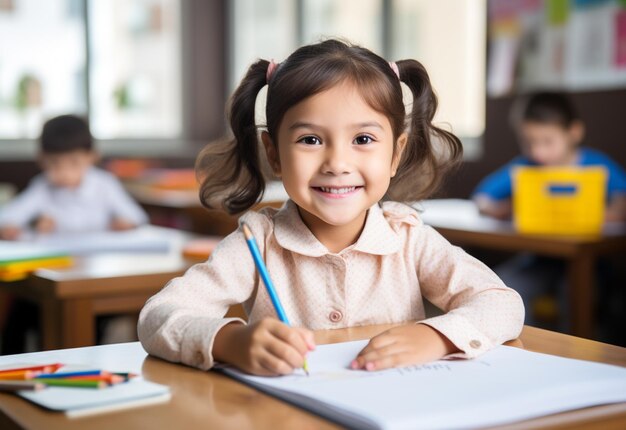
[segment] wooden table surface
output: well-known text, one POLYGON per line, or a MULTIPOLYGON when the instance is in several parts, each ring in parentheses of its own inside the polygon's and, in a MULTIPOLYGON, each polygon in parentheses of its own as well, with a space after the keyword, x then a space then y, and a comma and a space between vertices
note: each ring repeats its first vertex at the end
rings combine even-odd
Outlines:
MULTIPOLYGON (((217 373, 206 372, 148 357, 137 343, 131 343, 0 357, 0 363, 59 361, 83 362, 113 370, 141 371, 146 379, 171 386, 172 400, 167 404, 72 420, 68 420, 64 415, 47 412, 17 397, 7 394, 0 394, 0 429, 22 428, 36 430, 79 429, 89 428, 94 430, 116 428, 127 429, 175 428, 185 429, 204 428, 263 429, 334 429, 338 427, 328 421, 268 396, 217 373)), ((510 344, 530 350, 567 357, 626 366, 626 348, 619 347, 525 326, 521 337, 510 344)), ((582 409, 522 422, 501 428, 597 429, 626 428, 626 403, 582 409)), ((390 325, 373 326, 315 332, 319 344, 353 340, 366 339, 390 327, 390 325)))

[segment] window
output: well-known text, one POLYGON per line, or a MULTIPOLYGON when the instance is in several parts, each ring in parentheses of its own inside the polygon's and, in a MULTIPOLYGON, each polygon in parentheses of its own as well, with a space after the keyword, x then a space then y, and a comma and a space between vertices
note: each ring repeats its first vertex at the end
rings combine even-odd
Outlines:
POLYGON ((258 58, 282 60, 297 46, 318 41, 326 37, 340 37, 368 48, 390 60, 414 58, 426 65, 439 98, 439 109, 434 121, 449 128, 463 139, 466 157, 472 159, 480 156, 480 139, 484 131, 485 115, 485 84, 486 0, 440 0, 435 2, 426 0, 302 0, 295 2, 284 0, 232 0, 230 12, 232 27, 230 52, 232 53, 229 87, 231 93, 250 64, 258 58))
POLYGON ((82 114, 87 112, 87 104, 85 86, 86 63, 85 46, 85 28, 82 16, 82 10, 76 2, 23 0, 10 2, 0 10, 0 139, 35 138, 40 131, 44 118, 57 114, 71 112, 82 114))
POLYGON ((89 27, 90 83, 89 87, 91 124, 94 135, 100 138, 152 137, 167 138, 178 137, 181 133, 182 117, 180 35, 180 6, 178 0, 89 0, 89 27))
POLYGON ((45 0, 14 0, 2 2, 0 8, 0 139, 26 140, 37 137, 45 120, 59 114, 74 113, 88 116, 96 139, 152 138, 176 138, 182 134, 182 107, 180 41, 180 0, 45 0))

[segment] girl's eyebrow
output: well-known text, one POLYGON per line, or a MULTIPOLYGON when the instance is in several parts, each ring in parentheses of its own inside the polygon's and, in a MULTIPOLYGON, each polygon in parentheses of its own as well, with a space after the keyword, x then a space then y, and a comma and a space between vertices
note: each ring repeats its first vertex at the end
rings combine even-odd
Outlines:
MULTIPOLYGON (((289 128, 289 130, 293 130, 301 128, 314 129, 322 129, 325 127, 310 123, 297 121, 292 124, 289 128)), ((351 128, 363 128, 372 127, 377 128, 383 130, 383 126, 375 121, 370 121, 366 122, 356 123, 350 125, 351 128)))

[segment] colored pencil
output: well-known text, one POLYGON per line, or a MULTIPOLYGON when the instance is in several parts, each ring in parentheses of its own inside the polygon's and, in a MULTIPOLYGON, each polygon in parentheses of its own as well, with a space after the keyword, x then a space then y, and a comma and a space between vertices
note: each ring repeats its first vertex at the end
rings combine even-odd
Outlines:
POLYGON ((133 378, 138 376, 137 374, 128 372, 112 372, 113 375, 115 375, 123 377, 125 381, 127 381, 133 378))
POLYGON ((46 385, 51 386, 71 387, 80 388, 103 388, 108 386, 107 382, 101 381, 76 380, 69 378, 62 378, 56 379, 48 378, 38 379, 36 378, 32 381, 40 382, 46 385))
POLYGON ((28 371, 26 370, 35 371, 40 371, 46 373, 50 373, 55 371, 64 365, 60 363, 54 363, 52 364, 38 365, 32 366, 15 368, 0 370, 0 375, 6 373, 20 371, 28 371))
MULTIPOLYGON (((264 262, 262 258, 255 239, 246 223, 242 223, 242 227, 244 235, 256 267, 265 286, 272 303, 277 313, 280 321, 290 326, 289 320, 281 304, 264 262)), ((309 376, 308 366, 306 358, 303 365, 304 372, 309 376)))
POLYGON ((27 380, 32 379, 40 374, 42 372, 27 370, 19 370, 17 371, 7 372, 0 374, 0 380, 27 380))
POLYGON ((13 392, 23 390, 34 391, 38 391, 47 387, 42 383, 27 381, 0 381, 0 392, 13 392))
POLYGON ((115 385, 127 381, 124 377, 118 375, 111 374, 107 375, 95 375, 75 376, 65 377, 64 379, 72 380, 93 381, 101 381, 105 382, 110 385, 115 385))
POLYGON ((83 376, 107 376, 111 374, 105 371, 99 370, 86 370, 84 371, 61 372, 51 373, 43 373, 37 376, 38 379, 45 378, 52 378, 54 379, 65 378, 83 376))

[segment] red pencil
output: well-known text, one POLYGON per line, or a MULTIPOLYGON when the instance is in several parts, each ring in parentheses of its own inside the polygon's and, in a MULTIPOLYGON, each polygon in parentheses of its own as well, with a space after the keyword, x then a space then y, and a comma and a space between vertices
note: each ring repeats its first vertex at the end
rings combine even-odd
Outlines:
POLYGON ((7 373, 10 373, 18 371, 39 371, 43 373, 50 373, 54 372, 64 365, 56 362, 52 364, 38 365, 25 367, 13 368, 0 370, 0 375, 7 373))

